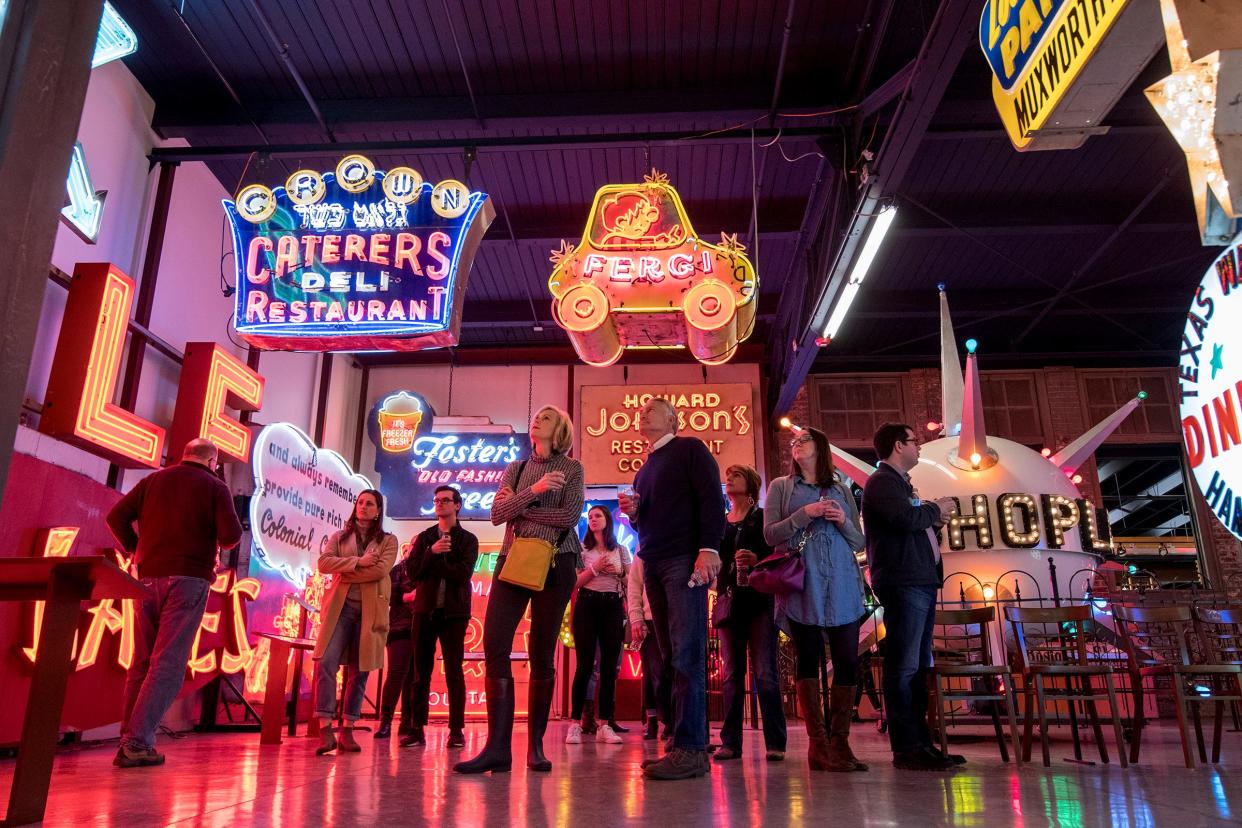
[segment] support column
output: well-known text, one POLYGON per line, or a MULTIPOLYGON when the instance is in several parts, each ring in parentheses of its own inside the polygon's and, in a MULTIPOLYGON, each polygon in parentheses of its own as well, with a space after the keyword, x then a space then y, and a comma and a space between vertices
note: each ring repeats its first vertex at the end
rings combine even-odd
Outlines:
POLYGON ((103 0, 12 0, 7 12, 0 52, 0 96, 0 189, 7 199, 6 220, 0 224, 0 248, 6 256, 6 277, 0 284, 0 401, 0 488, 6 481, 22 405, 61 207, 65 200, 66 176, 81 117, 103 0))

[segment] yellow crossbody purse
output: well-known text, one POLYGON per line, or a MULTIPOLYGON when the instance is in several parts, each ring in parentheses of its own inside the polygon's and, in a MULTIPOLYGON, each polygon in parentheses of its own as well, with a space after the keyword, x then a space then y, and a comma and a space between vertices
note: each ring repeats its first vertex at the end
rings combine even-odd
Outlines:
MULTIPOLYGON (((498 576, 499 580, 533 591, 543 591, 556 551, 568 535, 570 530, 566 528, 561 534, 556 545, 539 538, 513 537, 508 549, 506 559, 498 576)), ((527 461, 523 461, 515 479, 515 485, 519 481, 527 461)))

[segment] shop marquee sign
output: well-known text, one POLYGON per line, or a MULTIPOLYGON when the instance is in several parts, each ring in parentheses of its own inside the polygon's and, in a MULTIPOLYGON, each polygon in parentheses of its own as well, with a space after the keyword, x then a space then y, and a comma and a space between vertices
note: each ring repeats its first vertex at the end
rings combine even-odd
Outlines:
POLYGON ((488 196, 452 179, 433 184, 409 166, 380 171, 363 155, 349 155, 331 172, 298 169, 282 186, 247 185, 223 205, 232 225, 237 275, 234 326, 243 339, 260 348, 284 350, 411 350, 452 345, 457 342, 468 275, 477 248, 496 213, 488 196))
POLYGON ((554 267, 549 283, 555 320, 567 333, 581 360, 596 367, 616 363, 626 349, 687 348, 701 364, 721 364, 730 360, 752 331, 756 312, 758 280, 754 268, 736 237, 723 234, 719 243, 706 242, 695 233, 680 198, 666 176, 653 170, 642 183, 605 185, 597 191, 582 238, 576 246, 565 241, 550 257, 554 267))

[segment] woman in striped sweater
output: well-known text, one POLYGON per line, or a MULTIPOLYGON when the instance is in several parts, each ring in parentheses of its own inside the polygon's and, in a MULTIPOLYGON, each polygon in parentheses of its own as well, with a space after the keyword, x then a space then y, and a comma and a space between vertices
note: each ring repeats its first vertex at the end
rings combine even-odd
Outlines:
POLYGON ((553 544, 555 551, 543 590, 534 591, 494 578, 489 596, 484 625, 488 740, 481 754, 454 767, 458 773, 502 772, 511 770, 511 742, 514 711, 514 691, 510 657, 517 626, 530 605, 528 713, 528 768, 537 771, 551 771, 551 762, 544 756, 542 741, 547 728, 555 680, 555 647, 562 620, 581 565, 581 547, 575 531, 584 503, 584 476, 581 464, 568 456, 573 440, 573 425, 566 411, 546 405, 537 412, 529 427, 533 453, 525 460, 512 462, 506 469, 492 506, 491 518, 494 525, 509 524, 495 571, 502 572, 513 537, 538 538, 553 544))

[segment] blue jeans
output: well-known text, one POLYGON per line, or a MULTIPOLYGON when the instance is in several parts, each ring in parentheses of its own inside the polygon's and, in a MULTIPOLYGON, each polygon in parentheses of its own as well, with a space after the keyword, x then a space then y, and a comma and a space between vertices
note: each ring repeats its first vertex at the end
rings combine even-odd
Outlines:
POLYGON ((891 748, 896 755, 933 745, 927 724, 928 696, 927 681, 932 662, 932 643, 938 586, 899 586, 875 588, 875 593, 884 608, 884 622, 886 627, 883 688, 891 748))
POLYGON ((706 587, 689 588, 688 584, 694 568, 697 553, 671 558, 644 562, 644 580, 658 642, 667 662, 671 664, 672 684, 671 698, 674 720, 673 742, 676 748, 694 751, 704 751, 708 743, 706 712, 706 655, 708 612, 708 591, 706 587))
POLYGON ((315 682, 315 714, 322 719, 331 719, 335 717, 336 706, 337 674, 343 662, 349 665, 344 704, 344 719, 351 724, 361 718, 361 711, 369 672, 357 670, 357 658, 361 629, 361 607, 347 601, 343 604, 330 640, 317 667, 315 682))
POLYGON ((209 594, 210 581, 184 575, 140 579, 148 591, 137 610, 134 663, 127 674, 121 732, 121 744, 136 749, 154 748, 155 732, 162 718, 177 696, 183 684, 193 643, 204 613, 209 594))
POLYGON ((756 615, 732 617, 728 625, 720 629, 723 660, 724 721, 721 730, 721 743, 740 752, 743 740, 743 710, 748 649, 762 716, 765 747, 770 750, 785 750, 787 733, 777 671, 777 631, 773 617, 773 610, 769 608, 756 615))

